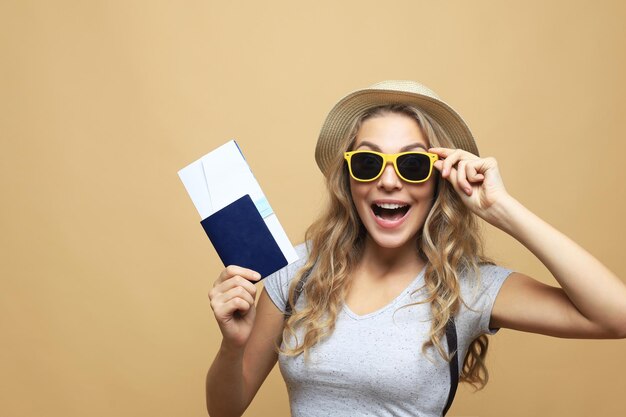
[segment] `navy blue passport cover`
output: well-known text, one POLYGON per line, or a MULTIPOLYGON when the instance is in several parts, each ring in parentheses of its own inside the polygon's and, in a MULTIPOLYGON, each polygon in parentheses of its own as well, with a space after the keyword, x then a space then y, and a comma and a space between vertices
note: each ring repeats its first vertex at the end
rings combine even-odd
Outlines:
POLYGON ((249 195, 245 195, 227 206, 201 221, 203 227, 224 265, 236 265, 251 269, 260 273, 263 278, 284 267, 288 263, 270 231, 249 195))

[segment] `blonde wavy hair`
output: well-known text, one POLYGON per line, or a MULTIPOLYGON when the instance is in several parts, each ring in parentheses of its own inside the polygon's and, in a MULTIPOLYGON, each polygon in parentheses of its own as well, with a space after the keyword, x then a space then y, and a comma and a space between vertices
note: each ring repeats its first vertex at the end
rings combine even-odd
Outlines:
MULTIPOLYGON (((343 156, 343 151, 351 150, 360 127, 365 120, 391 113, 407 115, 417 122, 430 146, 456 148, 444 130, 427 114, 412 106, 395 104, 382 106, 367 110, 354 121, 349 133, 333 161, 326 180, 329 200, 325 209, 306 231, 305 238, 309 256, 290 284, 288 300, 293 312, 285 321, 283 340, 292 335, 296 346, 276 346, 278 353, 295 357, 303 352, 307 362, 310 348, 332 334, 336 319, 352 283, 351 276, 362 256, 367 232, 357 212, 351 197, 349 175, 343 156), (307 304, 300 310, 295 309, 294 300, 297 284, 308 270, 310 274, 303 289, 307 304), (303 340, 299 343, 296 329, 303 330, 303 340)), ((479 264, 495 264, 492 260, 484 256, 482 238, 476 217, 462 202, 450 183, 435 170, 436 185, 432 206, 421 231, 417 233, 415 242, 416 254, 427 262, 424 277, 425 284, 416 291, 426 288, 427 299, 409 305, 429 303, 433 319, 428 339, 422 346, 422 352, 427 357, 426 350, 433 345, 447 362, 452 358, 441 343, 449 318, 458 313, 461 301, 467 306, 460 295, 459 275, 465 271, 474 271, 473 276, 480 281, 479 264)), ((484 388, 489 376, 485 363, 488 346, 488 336, 482 335, 470 343, 461 369, 460 382, 467 382, 477 390, 484 388)))

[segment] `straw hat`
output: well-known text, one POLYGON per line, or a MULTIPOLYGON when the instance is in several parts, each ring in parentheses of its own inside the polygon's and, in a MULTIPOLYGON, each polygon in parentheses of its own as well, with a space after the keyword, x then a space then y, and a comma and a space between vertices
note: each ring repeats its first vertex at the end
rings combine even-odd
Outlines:
POLYGON ((327 175, 330 162, 340 151, 339 147, 345 138, 353 120, 369 109, 382 105, 393 104, 405 104, 412 105, 427 113, 433 119, 447 132, 456 147, 470 152, 479 156, 477 147, 471 131, 458 113, 442 100, 431 90, 422 84, 412 81, 383 81, 366 88, 352 92, 340 100, 329 113, 322 127, 315 150, 315 158, 318 165, 323 174, 327 175))

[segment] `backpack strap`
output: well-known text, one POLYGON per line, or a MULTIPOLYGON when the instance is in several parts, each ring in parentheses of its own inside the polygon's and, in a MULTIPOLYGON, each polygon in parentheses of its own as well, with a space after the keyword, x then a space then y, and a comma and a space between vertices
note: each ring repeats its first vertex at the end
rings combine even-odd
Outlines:
POLYGON ((446 327, 446 336, 448 347, 448 352, 454 352, 449 363, 450 377, 451 384, 447 401, 442 415, 445 416, 453 401, 457 390, 459 375, 459 364, 457 350, 457 335, 455 323, 453 317, 450 317, 446 327))
MULTIPOLYGON (((300 280, 297 285, 294 300, 294 305, 296 304, 305 284, 309 277, 311 272, 311 268, 305 272, 300 280)), ((292 309, 290 304, 287 300, 284 316, 285 320, 289 318, 289 317, 292 313, 292 309)))
MULTIPOLYGON (((442 416, 445 416, 453 401, 457 390, 459 375, 459 366, 457 350, 457 333, 454 318, 450 317, 446 327, 446 336, 448 348, 448 352, 454 352, 449 363, 450 377, 450 387, 447 402, 444 408, 442 416)), ((294 305, 296 304, 301 293, 311 273, 311 269, 305 272, 297 285, 294 300, 294 305)), ((292 313, 292 309, 290 304, 288 301, 286 304, 284 317, 286 321, 292 313)))

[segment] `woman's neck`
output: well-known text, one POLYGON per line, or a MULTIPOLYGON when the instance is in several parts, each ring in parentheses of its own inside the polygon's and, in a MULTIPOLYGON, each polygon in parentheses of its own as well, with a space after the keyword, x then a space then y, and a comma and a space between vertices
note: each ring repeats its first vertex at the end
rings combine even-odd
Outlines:
POLYGON ((384 277, 390 274, 414 273, 416 271, 420 271, 424 267, 425 263, 418 255, 414 240, 409 241, 404 246, 395 248, 385 248, 380 246, 368 236, 366 239, 363 255, 359 266, 374 276, 384 277))

